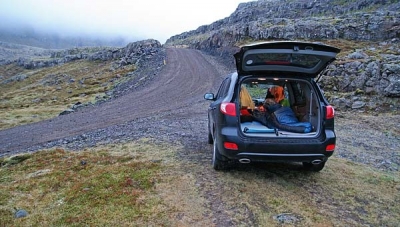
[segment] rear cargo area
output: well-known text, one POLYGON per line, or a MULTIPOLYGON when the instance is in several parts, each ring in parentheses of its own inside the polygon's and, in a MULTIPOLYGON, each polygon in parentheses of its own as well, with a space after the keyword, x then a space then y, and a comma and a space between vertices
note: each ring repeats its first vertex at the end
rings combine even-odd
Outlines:
POLYGON ((310 82, 306 80, 285 78, 283 79, 258 76, 256 77, 249 77, 241 81, 238 100, 240 111, 240 130, 244 135, 254 137, 315 137, 318 135, 321 128, 321 108, 314 89, 310 82))

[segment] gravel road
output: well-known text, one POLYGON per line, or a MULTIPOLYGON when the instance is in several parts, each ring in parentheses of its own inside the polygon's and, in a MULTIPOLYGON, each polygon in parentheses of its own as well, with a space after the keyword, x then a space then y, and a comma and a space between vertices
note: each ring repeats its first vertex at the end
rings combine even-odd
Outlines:
MULTIPOLYGON (((197 51, 186 49, 176 49, 172 48, 166 50, 167 54, 165 61, 166 65, 161 67, 160 73, 155 69, 141 70, 140 78, 148 80, 146 86, 134 87, 128 83, 121 87, 124 91, 115 91, 116 94, 125 93, 117 98, 93 107, 83 108, 72 114, 65 115, 37 123, 16 127, 0 131, 0 156, 28 150, 32 151, 46 147, 51 147, 62 144, 72 148, 78 148, 99 143, 145 136, 151 134, 158 136, 162 133, 161 138, 174 136, 181 137, 184 132, 180 133, 179 128, 186 128, 188 124, 180 125, 188 119, 205 121, 207 103, 202 97, 206 91, 215 90, 213 86, 219 82, 222 75, 210 60, 197 51), (126 91, 130 87, 130 91, 126 91)), ((148 67, 158 68, 162 59, 154 59, 148 62, 148 67)), ((202 134, 202 130, 195 130, 197 134, 192 136, 196 137, 202 134)))

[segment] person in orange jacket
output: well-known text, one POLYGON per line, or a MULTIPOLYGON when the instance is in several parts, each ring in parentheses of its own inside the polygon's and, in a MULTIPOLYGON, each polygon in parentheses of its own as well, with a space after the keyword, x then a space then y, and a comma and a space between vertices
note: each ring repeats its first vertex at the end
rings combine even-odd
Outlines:
POLYGON ((281 86, 275 86, 270 88, 269 88, 265 99, 272 98, 273 98, 275 102, 281 104, 281 105, 286 107, 290 106, 289 100, 285 99, 284 92, 284 88, 281 86))

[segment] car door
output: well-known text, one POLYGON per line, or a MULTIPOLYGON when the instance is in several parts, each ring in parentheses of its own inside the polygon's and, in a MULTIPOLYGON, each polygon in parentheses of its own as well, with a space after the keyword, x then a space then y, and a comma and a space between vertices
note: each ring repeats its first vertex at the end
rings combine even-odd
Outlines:
POLYGON ((221 114, 220 110, 220 106, 224 98, 227 94, 230 86, 231 79, 232 78, 228 77, 223 80, 215 97, 215 101, 212 102, 209 107, 208 112, 209 124, 208 126, 214 138, 214 133, 215 125, 218 124, 217 120, 220 119, 217 114, 221 114))

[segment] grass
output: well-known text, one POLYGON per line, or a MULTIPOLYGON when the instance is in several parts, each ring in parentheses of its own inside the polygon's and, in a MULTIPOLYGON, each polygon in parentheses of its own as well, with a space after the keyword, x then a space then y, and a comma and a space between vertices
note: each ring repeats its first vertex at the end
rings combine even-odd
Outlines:
POLYGON ((396 226, 400 217, 400 208, 397 204, 400 200, 400 181, 398 173, 385 173, 369 167, 339 158, 331 158, 324 170, 318 174, 300 171, 298 165, 280 164, 252 165, 240 166, 228 172, 216 172, 204 163, 178 159, 177 153, 183 148, 166 144, 156 145, 149 139, 143 139, 138 141, 121 144, 103 145, 77 152, 68 151, 61 148, 47 150, 0 159, 0 226, 80 226, 84 225, 93 226, 214 226, 217 216, 229 217, 234 225, 284 226, 396 226), (14 208, 27 210, 27 217, 17 219, 13 217, 14 208), (280 223, 276 218, 280 215, 291 216, 291 222, 280 223), (215 214, 216 210, 220 210, 221 214, 215 214))
POLYGON ((163 223, 168 223, 167 216, 168 207, 164 206, 161 197, 156 192, 158 184, 163 181, 162 176, 164 169, 168 166, 160 159, 171 154, 172 150, 167 146, 158 146, 148 145, 145 139, 136 143, 104 146, 77 152, 69 152, 60 148, 3 159, 0 171, 1 190, 0 195, 0 226, 78 226, 87 225, 94 226, 159 225, 163 223), (28 211, 28 217, 17 219, 13 218, 14 207, 28 211))
POLYGON ((53 67, 34 70, 26 70, 14 65, 0 66, 0 74, 4 76, 4 81, 16 75, 27 75, 26 79, 7 83, 0 83, 0 123, 0 129, 10 128, 18 125, 36 122, 54 117, 64 110, 72 107, 76 102, 87 103, 94 103, 99 99, 107 98, 106 92, 110 90, 118 81, 123 80, 127 73, 135 70, 135 66, 129 65, 115 70, 111 68, 113 62, 92 62, 83 60, 81 61, 76 61, 53 67))

